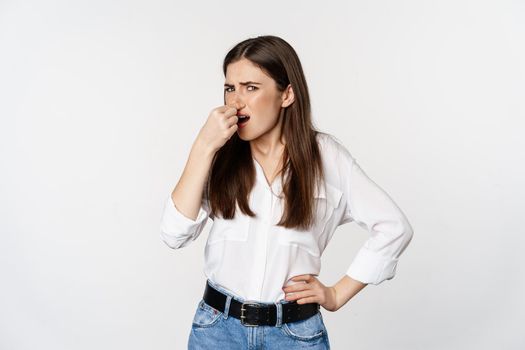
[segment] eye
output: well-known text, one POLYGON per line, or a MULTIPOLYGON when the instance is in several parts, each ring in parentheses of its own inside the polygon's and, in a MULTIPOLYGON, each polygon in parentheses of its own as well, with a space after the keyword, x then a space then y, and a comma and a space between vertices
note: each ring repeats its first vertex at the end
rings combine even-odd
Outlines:
MULTIPOLYGON (((258 89, 258 87, 252 85, 248 85, 247 87, 248 91, 254 91, 258 89), (249 89, 249 88, 253 88, 254 89, 249 89)), ((224 90, 224 92, 230 92, 233 90, 229 90, 234 88, 232 87, 226 87, 224 90)))

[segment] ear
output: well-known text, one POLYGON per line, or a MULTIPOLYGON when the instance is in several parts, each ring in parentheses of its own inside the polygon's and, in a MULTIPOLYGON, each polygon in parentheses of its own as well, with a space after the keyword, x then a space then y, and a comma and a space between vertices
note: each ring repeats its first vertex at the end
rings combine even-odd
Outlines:
POLYGON ((291 105, 294 101, 294 93, 291 85, 290 83, 282 94, 282 102, 281 107, 285 108, 291 105))

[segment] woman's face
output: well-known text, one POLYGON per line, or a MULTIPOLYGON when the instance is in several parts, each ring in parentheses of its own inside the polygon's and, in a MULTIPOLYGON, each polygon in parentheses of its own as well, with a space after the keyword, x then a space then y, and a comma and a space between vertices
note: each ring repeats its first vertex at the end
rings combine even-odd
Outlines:
MULTIPOLYGON (((240 103, 245 106, 238 111, 237 115, 246 115, 250 117, 249 120, 239 125, 237 132, 240 138, 246 141, 250 141, 258 138, 273 131, 277 131, 277 136, 280 132, 280 114, 281 108, 291 104, 285 100, 285 94, 278 91, 276 82, 256 65, 247 59, 243 58, 238 61, 230 64, 227 67, 224 88, 224 99, 226 105, 240 103)), ((238 122, 242 122, 241 118, 238 122)))

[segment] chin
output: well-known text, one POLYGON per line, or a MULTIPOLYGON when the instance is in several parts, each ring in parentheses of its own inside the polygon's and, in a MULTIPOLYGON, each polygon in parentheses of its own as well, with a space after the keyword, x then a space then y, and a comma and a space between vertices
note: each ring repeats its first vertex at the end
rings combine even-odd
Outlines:
POLYGON ((250 132, 243 128, 244 129, 239 129, 237 130, 237 134, 240 139, 244 141, 250 141, 255 139, 259 136, 256 134, 254 134, 254 131, 250 132))
POLYGON ((239 137, 242 141, 249 142, 253 141, 257 139, 257 137, 243 137, 239 136, 239 137))
POLYGON ((258 130, 249 132, 248 133, 246 129, 238 129, 237 132, 239 138, 244 141, 253 141, 270 132, 272 130, 258 130))

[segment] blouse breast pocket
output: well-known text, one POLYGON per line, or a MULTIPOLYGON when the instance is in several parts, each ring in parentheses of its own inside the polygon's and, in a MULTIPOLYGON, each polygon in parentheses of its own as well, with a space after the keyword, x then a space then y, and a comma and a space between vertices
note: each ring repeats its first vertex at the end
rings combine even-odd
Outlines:
POLYGON ((332 218, 334 211, 339 205, 343 192, 326 182, 326 189, 322 186, 315 192, 314 197, 316 209, 315 216, 315 222, 309 230, 303 231, 296 229, 289 229, 279 226, 278 241, 281 245, 296 246, 319 258, 324 247, 319 246, 319 237, 324 233, 325 228, 332 218))
POLYGON ((226 241, 246 241, 248 237, 249 221, 249 217, 245 215, 238 208, 234 218, 228 220, 218 216, 214 218, 214 222, 209 234, 208 240, 208 244, 213 244, 226 241))

